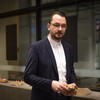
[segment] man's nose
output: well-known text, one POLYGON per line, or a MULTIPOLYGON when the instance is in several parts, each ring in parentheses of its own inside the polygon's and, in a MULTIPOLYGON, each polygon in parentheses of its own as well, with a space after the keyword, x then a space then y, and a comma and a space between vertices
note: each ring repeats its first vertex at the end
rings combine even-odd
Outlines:
POLYGON ((59 26, 59 30, 62 30, 62 26, 59 26))

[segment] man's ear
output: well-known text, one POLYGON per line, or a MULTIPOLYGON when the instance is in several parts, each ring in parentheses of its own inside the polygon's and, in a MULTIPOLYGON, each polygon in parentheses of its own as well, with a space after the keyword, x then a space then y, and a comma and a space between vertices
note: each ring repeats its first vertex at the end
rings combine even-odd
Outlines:
POLYGON ((50 29, 50 24, 48 22, 47 27, 49 31, 50 29))

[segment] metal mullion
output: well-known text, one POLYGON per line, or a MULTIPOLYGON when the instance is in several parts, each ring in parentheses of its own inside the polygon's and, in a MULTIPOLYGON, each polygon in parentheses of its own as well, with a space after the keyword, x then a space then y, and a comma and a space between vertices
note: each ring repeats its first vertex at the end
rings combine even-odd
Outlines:
POLYGON ((41 0, 36 0, 36 39, 37 41, 41 39, 41 9, 39 9, 41 2, 41 0))

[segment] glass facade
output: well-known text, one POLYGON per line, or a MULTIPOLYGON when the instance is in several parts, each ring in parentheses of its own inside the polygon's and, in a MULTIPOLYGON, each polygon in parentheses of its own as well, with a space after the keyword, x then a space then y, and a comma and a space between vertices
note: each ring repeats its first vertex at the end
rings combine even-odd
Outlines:
POLYGON ((96 69, 100 69, 100 16, 96 16, 95 20, 95 24, 96 38, 96 60, 95 65, 96 69))
POLYGON ((49 32, 47 28, 47 24, 49 19, 49 16, 48 15, 55 10, 53 9, 54 10, 43 11, 41 15, 41 37, 42 39, 46 37, 47 37, 47 36, 49 32))
MULTIPOLYGON (((90 4, 92 3, 86 3, 79 5, 79 7, 75 6, 66 7, 62 7, 58 8, 59 10, 64 11, 67 17, 72 16, 77 16, 77 51, 78 61, 74 63, 76 73, 77 77, 77 80, 79 87, 87 87, 93 90, 100 90, 98 86, 97 88, 97 84, 99 84, 100 68, 100 45, 99 41, 100 33, 99 35, 100 27, 100 16, 97 14, 100 14, 99 11, 99 5, 97 8, 97 4, 93 5, 95 6, 94 9, 92 7, 94 6, 90 4)), ((42 36, 40 37, 45 38, 48 34, 47 25, 48 19, 48 15, 52 12, 58 9, 50 9, 52 10, 42 11, 41 24, 41 30, 42 30, 41 34, 42 36)), ((66 33, 67 35, 67 32, 66 33)))
POLYGON ((49 0, 41 0, 41 4, 46 4, 49 3, 57 1, 55 0, 51 0, 53 1, 49 0))
MULTIPOLYGON (((45 10, 42 6, 40 8, 36 9, 32 12, 25 14, 3 18, 0 19, 0 47, 0 75, 5 78, 16 80, 16 79, 23 80, 23 74, 25 67, 27 53, 29 45, 37 41, 37 35, 40 35, 41 39, 45 38, 48 34, 47 25, 49 17, 49 14, 56 10, 59 10, 65 12, 66 16, 69 18, 75 16, 76 16, 76 19, 71 22, 76 22, 71 25, 76 25, 70 28, 68 25, 68 29, 70 29, 70 31, 73 27, 77 30, 75 31, 71 31, 71 38, 66 38, 70 36, 70 32, 69 35, 66 30, 66 36, 64 39, 67 41, 72 40, 70 41, 72 44, 75 39, 77 41, 75 45, 73 43, 73 48, 78 48, 73 52, 77 55, 75 55, 75 59, 77 59, 74 64, 77 77, 78 86, 81 87, 87 87, 93 90, 97 90, 100 91, 100 87, 96 85, 99 84, 100 80, 100 1, 96 1, 93 3, 89 2, 76 4, 70 5, 63 5, 63 0, 59 0, 58 2, 60 2, 60 7, 59 5, 52 8, 45 8, 45 10), (17 60, 7 60, 6 57, 6 27, 7 25, 11 25, 16 23, 17 27, 17 60), (37 20, 37 12, 40 13, 40 24, 37 20), (37 27, 37 21, 41 26, 42 27, 37 27), (40 33, 36 33, 39 28, 41 31, 40 33), (76 32, 76 36, 75 34, 74 32, 76 32), (73 36, 75 35, 76 37, 73 36)), ((13 7, 12 6, 11 11, 18 9, 28 8, 31 7, 35 7, 36 5, 36 1, 34 0, 25 0, 24 4, 21 0, 18 2, 15 0, 17 2, 17 6, 15 8, 13 7)), ((53 1, 47 0, 41 0, 41 4, 42 4, 46 4, 50 3, 57 2, 57 0, 51 0, 53 1)), ((1 13, 6 11, 7 13, 8 11, 6 7, 5 10, 1 11, 1 13)), ((1 10, 3 9, 3 6, 0 6, 1 10)))
MULTIPOLYGON (((4 18, 4 19, 0 19, 0 23, 1 23, 0 28, 1 30, 0 30, 0 45, 1 45, 1 49, 0 49, 0 74, 2 74, 2 77, 9 78, 10 77, 11 80, 11 75, 10 75, 10 72, 11 74, 14 74, 14 75, 12 75, 13 77, 16 79, 17 77, 19 77, 18 75, 18 72, 23 73, 24 72, 25 64, 26 62, 27 51, 28 51, 29 45, 32 43, 36 41, 36 14, 35 13, 24 14, 25 15, 15 16, 16 17, 4 18), (7 52, 6 52, 6 47, 8 47, 6 46, 7 44, 6 44, 6 40, 7 40, 6 34, 8 34, 6 33, 6 27, 8 25, 16 24, 17 25, 17 31, 16 32, 17 32, 17 37, 16 38, 17 38, 17 60, 8 60, 6 59, 7 55, 6 55, 7 52), (15 75, 16 77, 14 77, 15 75), (13 71, 15 71, 13 72, 13 71), (17 74, 17 76, 16 75, 17 74), (15 73, 15 74, 14 73, 15 73)), ((12 50, 12 47, 11 47, 11 50, 12 50)), ((20 77, 20 79, 23 77, 20 77)), ((10 36, 12 38, 12 37, 10 36)), ((21 75, 19 74, 19 75, 21 75)), ((14 42, 14 41, 13 41, 14 42)))
POLYGON ((1 0, 0 3, 1 1, 0 12, 1 13, 3 13, 12 11, 22 9, 31 7, 36 6, 36 0, 12 0, 4 1, 6 0, 1 0), (2 7, 2 5, 3 5, 3 6, 2 7))

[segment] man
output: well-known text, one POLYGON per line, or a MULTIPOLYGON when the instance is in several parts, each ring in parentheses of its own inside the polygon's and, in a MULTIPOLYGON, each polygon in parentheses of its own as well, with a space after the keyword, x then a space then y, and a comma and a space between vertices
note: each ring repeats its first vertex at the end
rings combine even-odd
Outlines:
POLYGON ((31 100, 71 100, 71 96, 75 95, 72 93, 68 94, 69 88, 65 85, 68 84, 73 83, 74 86, 76 86, 76 81, 75 74, 73 66, 73 55, 72 48, 69 44, 62 41, 61 40, 65 33, 67 26, 67 21, 64 13, 62 12, 54 12, 50 17, 50 19, 47 25, 49 31, 49 35, 44 39, 37 42, 31 45, 29 50, 28 55, 25 72, 24 78, 25 82, 31 85, 32 85, 32 91, 31 100))

